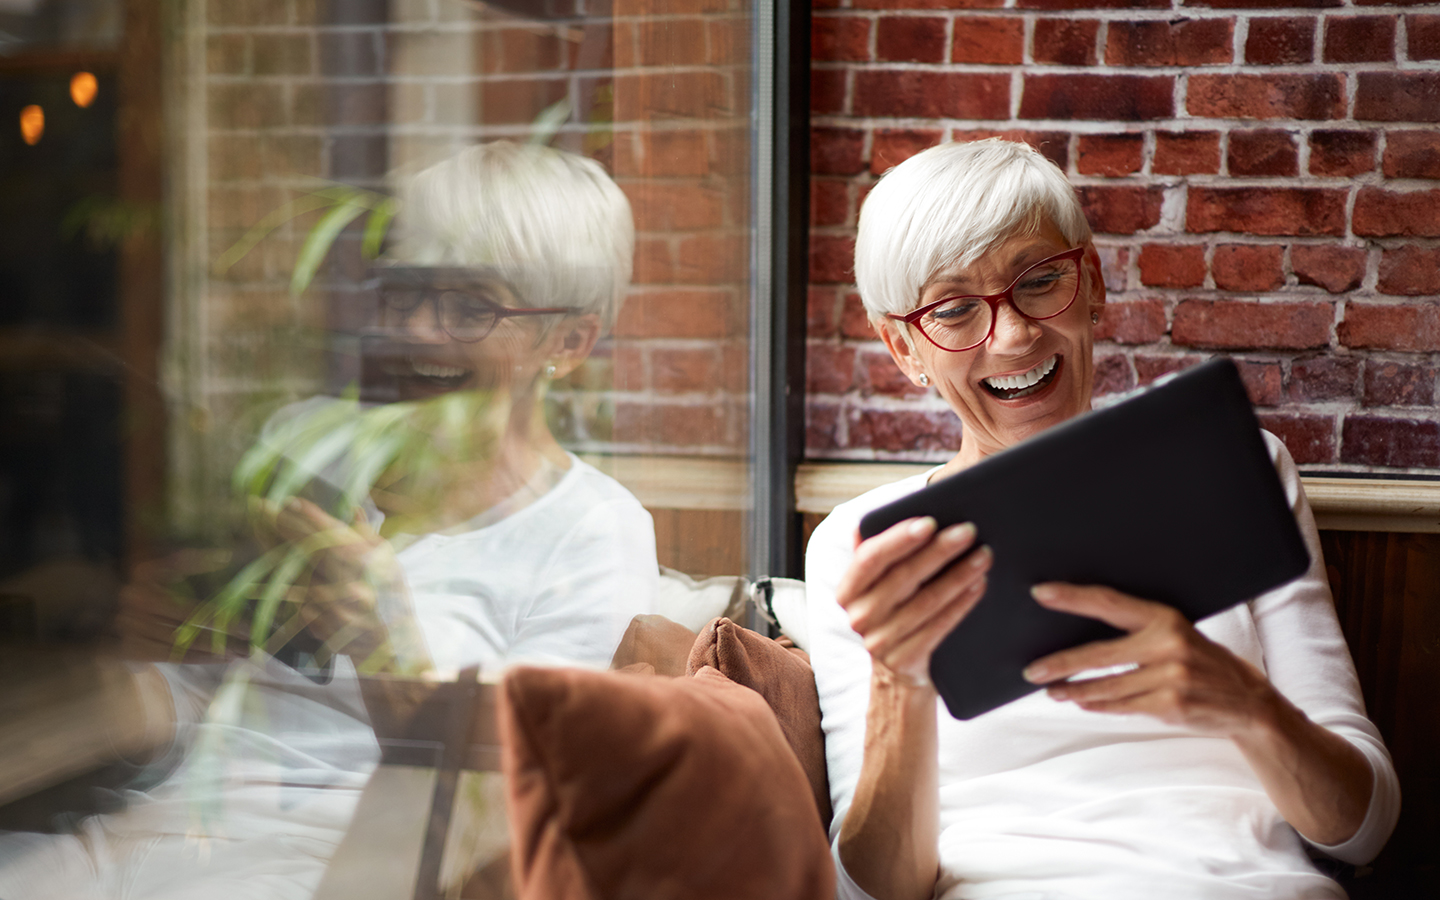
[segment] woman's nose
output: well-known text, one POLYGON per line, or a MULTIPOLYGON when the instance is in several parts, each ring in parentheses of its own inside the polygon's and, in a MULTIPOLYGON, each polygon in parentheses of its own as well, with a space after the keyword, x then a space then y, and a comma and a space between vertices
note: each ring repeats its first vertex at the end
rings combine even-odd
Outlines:
POLYGON ((443 325, 438 307, 438 298, 430 297, 413 309, 403 322, 402 328, 408 338, 412 340, 433 343, 444 343, 450 339, 443 325))
POLYGON ((1037 323, 1021 315, 1010 300, 998 304, 995 310, 996 320, 993 327, 990 343, 991 351, 1005 352, 1009 351, 1022 352, 1030 347, 1039 336, 1040 329, 1037 323))

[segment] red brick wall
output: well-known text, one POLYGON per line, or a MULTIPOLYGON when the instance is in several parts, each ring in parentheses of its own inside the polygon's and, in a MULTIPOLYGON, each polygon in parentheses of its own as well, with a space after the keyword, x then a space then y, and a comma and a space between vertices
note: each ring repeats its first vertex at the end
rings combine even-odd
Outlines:
POLYGON ((1096 344, 1097 396, 1123 391, 1222 351, 1240 361, 1262 420, 1306 467, 1380 471, 1440 469, 1440 128, 1440 10, 1357 0, 1109 0, 817 0, 813 27, 812 176, 807 453, 810 457, 940 459, 958 441, 958 423, 934 393, 920 391, 899 376, 870 329, 852 283, 853 242, 858 204, 881 173, 919 150, 944 140, 1002 135, 1030 141, 1063 168, 1079 191, 1103 260, 1110 301, 1096 344))

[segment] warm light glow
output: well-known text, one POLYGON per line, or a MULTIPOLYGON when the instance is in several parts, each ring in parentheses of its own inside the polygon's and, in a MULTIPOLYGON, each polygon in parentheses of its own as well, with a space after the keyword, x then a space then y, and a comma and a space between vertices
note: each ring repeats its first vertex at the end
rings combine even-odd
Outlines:
POLYGON ((96 78, 92 73, 83 71, 75 74, 72 78, 70 84, 70 95, 77 106, 84 108, 89 107, 94 100, 98 90, 98 83, 96 78))
POLYGON ((29 105, 22 109, 20 115, 20 129, 23 140, 29 145, 35 145, 41 138, 44 132, 45 120, 43 109, 37 105, 29 105))

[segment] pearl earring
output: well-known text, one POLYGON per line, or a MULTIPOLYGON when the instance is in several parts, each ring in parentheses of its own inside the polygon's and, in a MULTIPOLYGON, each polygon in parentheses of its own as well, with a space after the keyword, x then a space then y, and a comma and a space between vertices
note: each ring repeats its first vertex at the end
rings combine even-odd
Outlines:
POLYGON ((1098 325, 1099 320, 1100 318, 1098 312, 1092 312, 1091 319, 1092 325, 1098 325))
POLYGON ((546 379, 554 379, 557 370, 555 365, 550 364, 545 367, 544 372, 546 379))
POLYGON ((919 382, 922 387, 928 387, 930 383, 928 375, 922 372, 919 378, 919 382))

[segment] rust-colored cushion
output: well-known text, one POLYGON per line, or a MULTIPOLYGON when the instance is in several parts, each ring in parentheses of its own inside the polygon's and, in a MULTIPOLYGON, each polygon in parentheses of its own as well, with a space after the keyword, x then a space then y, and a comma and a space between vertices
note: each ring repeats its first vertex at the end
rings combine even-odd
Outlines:
POLYGON ((517 668, 507 674, 500 693, 499 722, 512 836, 512 870, 520 900, 609 900, 613 898, 673 898, 677 900, 731 900, 750 896, 826 900, 834 896, 835 876, 824 831, 817 827, 807 780, 763 698, 709 668, 690 678, 669 679, 564 669, 517 668))
POLYGON ((805 771, 823 827, 828 829, 832 814, 818 695, 808 654, 792 646, 787 646, 724 618, 718 618, 708 623, 694 642, 686 669, 691 674, 706 666, 713 667, 730 679, 759 693, 772 709, 786 738, 805 771))
POLYGON ((647 663, 654 667, 654 674, 672 677, 686 676, 687 660, 696 638, 694 631, 661 615, 636 615, 630 623, 612 659, 611 669, 623 669, 638 663, 647 663))

